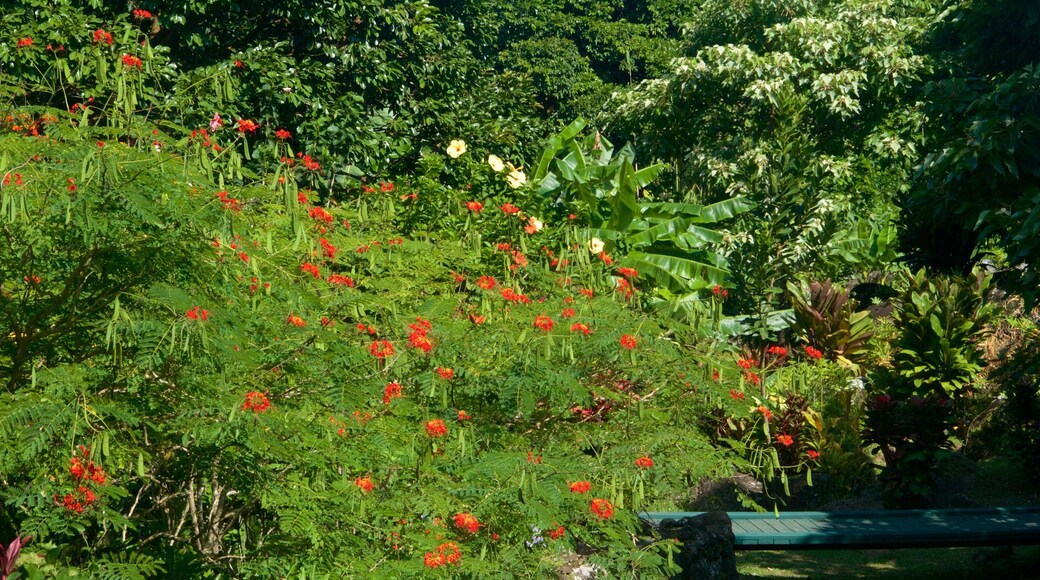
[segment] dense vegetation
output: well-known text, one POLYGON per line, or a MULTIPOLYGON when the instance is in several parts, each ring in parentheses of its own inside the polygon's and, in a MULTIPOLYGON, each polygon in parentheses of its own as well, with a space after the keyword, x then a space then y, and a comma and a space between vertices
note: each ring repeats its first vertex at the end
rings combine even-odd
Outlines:
POLYGON ((764 494, 738 493, 748 509, 784 509, 791 483, 826 474, 834 498, 879 481, 893 506, 929 505, 937 462, 986 416, 990 441, 1007 441, 1040 474, 1037 324, 1027 314, 1037 301, 1040 221, 1040 9, 1015 0, 747 0, 372 2, 160 0, 122 10, 104 2, 17 0, 0 23, 0 178, 0 544, 32 536, 19 557, 0 554, 0 573, 16 577, 279 577, 546 576, 582 566, 616 576, 649 577, 674 572, 673 546, 640 527, 636 511, 684 509, 697 483, 747 472, 763 482, 764 494), (999 369, 990 369, 980 346, 995 327, 1015 336, 999 369))

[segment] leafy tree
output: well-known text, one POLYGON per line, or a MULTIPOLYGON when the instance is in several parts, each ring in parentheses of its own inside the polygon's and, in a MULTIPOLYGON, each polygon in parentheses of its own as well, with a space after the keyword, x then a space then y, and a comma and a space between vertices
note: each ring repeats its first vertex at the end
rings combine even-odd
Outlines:
POLYGON ((783 3, 758 1, 746 3, 707 3, 692 21, 691 57, 676 59, 667 76, 645 81, 614 101, 619 114, 609 130, 636 135, 637 149, 645 156, 670 162, 677 194, 705 204, 742 194, 757 206, 724 236, 723 254, 732 261, 738 290, 734 304, 747 311, 782 303, 780 285, 798 273, 837 277, 857 268, 875 268, 894 258, 892 242, 893 199, 907 181, 919 139, 921 116, 905 97, 927 68, 917 46, 934 2, 900 3, 891 2, 783 3))
POLYGON ((916 225, 906 231, 908 243, 919 251, 921 262, 944 270, 967 271, 971 262, 997 247, 1002 255, 995 260, 1007 269, 997 281, 1023 294, 1030 306, 1036 303, 1038 282, 1036 269, 1040 248, 1037 244, 1040 222, 1040 105, 1037 95, 1040 39, 1036 32, 1040 11, 1030 2, 997 1, 993 2, 951 2, 933 31, 933 48, 937 64, 925 95, 927 122, 927 150, 917 172, 914 186, 905 203, 908 219, 916 225))

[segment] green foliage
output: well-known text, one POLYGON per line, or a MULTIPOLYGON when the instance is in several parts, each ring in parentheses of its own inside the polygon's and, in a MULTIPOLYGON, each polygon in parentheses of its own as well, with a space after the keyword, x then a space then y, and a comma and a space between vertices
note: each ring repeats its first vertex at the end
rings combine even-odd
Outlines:
POLYGON ((918 395, 957 396, 970 387, 984 364, 979 342, 988 328, 987 323, 993 307, 984 305, 985 294, 989 286, 990 278, 979 273, 974 281, 962 282, 952 278, 929 277, 922 270, 915 274, 905 271, 903 277, 907 285, 900 308, 895 311, 895 324, 899 333, 893 363, 899 377, 898 384, 888 386, 894 392, 918 395))
POLYGON ((610 117, 611 131, 636 134, 641 155, 671 163, 676 193, 706 203, 743 195, 756 206, 725 231, 719 253, 729 261, 736 283, 733 306, 745 312, 781 308, 783 283, 801 273, 817 278, 846 276, 852 267, 868 271, 882 267, 896 255, 891 248, 894 194, 904 187, 914 162, 922 117, 903 97, 926 69, 918 47, 932 3, 866 2, 851 0, 837 3, 709 2, 691 19, 690 56, 674 60, 667 74, 619 94, 614 103, 618 113, 610 117))
POLYGON ((1035 4, 1001 0, 990 2, 952 2, 932 32, 935 58, 940 65, 925 89, 928 146, 905 204, 908 217, 916 226, 905 231, 906 243, 914 249, 920 263, 947 271, 966 272, 994 243, 1008 256, 999 283, 1026 297, 1028 309, 1039 299, 1037 271, 1040 188, 1040 100, 1037 96, 1040 83, 1040 37, 1035 33, 1040 14, 1035 4))

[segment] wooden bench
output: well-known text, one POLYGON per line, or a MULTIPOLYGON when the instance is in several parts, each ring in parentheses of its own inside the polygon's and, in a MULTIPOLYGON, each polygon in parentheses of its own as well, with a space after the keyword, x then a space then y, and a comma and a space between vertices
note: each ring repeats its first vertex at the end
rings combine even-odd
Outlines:
MULTIPOLYGON (((837 512, 780 512, 778 516, 772 513, 728 512, 735 538, 734 550, 836 549, 950 547, 1040 544, 1040 507, 1002 508, 837 512)), ((658 528, 662 521, 698 516, 704 512, 641 512, 639 517, 658 528)))

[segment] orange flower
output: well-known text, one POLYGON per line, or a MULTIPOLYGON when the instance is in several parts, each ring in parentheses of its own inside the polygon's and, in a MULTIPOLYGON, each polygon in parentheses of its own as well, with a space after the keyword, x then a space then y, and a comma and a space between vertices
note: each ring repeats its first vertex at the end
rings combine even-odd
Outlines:
POLYGON ((590 509, 593 514, 602 519, 608 519, 612 517, 614 512, 614 509, 612 505, 608 500, 600 498, 594 498, 590 504, 590 509))
POLYGON ((387 384, 384 391, 383 401, 385 405, 389 405, 393 398, 402 398, 402 392, 401 385, 396 381, 387 384))
POLYGON ((520 209, 516 206, 509 203, 506 203, 501 206, 502 213, 511 214, 515 214, 519 213, 520 209))
POLYGON ((562 526, 558 526, 558 527, 549 531, 549 535, 552 540, 556 540, 562 538, 565 534, 565 528, 562 526))
POLYGON ((772 415, 771 411, 767 407, 760 405, 755 409, 762 414, 766 421, 770 420, 772 415))
POLYGON ((424 557, 424 565, 429 568, 434 569, 439 567, 445 564, 446 560, 444 555, 439 553, 427 552, 424 557))
POLYGON ((742 358, 738 360, 738 366, 744 369, 749 369, 756 365, 756 362, 752 359, 742 358))
POLYGON ((368 493, 373 489, 374 485, 372 481, 369 477, 359 477, 355 479, 355 485, 361 489, 363 493, 368 493))
POLYGON ((275 137, 280 140, 286 140, 291 139, 291 133, 284 129, 279 129, 275 131, 275 137))
POLYGON ((590 491, 591 487, 590 482, 586 481, 576 481, 569 484, 570 491, 574 493, 580 494, 584 494, 590 491))
POLYGON ((818 451, 809 449, 811 450, 806 451, 808 457, 813 460, 815 460, 819 458, 820 454, 818 451))
POLYGON ((306 325, 306 322, 301 318, 295 315, 290 315, 287 319, 288 323, 298 327, 302 327, 306 325))
POLYGON ((466 204, 467 209, 472 212, 477 213, 481 212, 483 208, 483 203, 476 201, 468 201, 466 204))
POLYGON ((590 335, 591 331, 590 327, 585 324, 581 323, 575 323, 569 328, 573 332, 581 332, 586 336, 590 335))
POLYGON ((551 331, 554 326, 554 321, 549 317, 543 314, 535 317, 533 324, 535 327, 540 329, 546 332, 551 331))
POLYGON ((806 346, 804 350, 805 350, 806 355, 812 358, 817 360, 821 359, 823 355, 822 351, 819 350, 811 346, 806 346))
POLYGON ((496 283, 495 279, 491 276, 483 275, 478 279, 477 284, 480 288, 487 290, 491 290, 495 287, 496 283))
POLYGON ((259 127, 258 124, 251 120, 243 119, 239 119, 237 123, 237 128, 239 132, 243 134, 247 133, 255 134, 255 133, 259 127))
POLYGON ((562 311, 561 316, 563 318, 568 318, 573 317, 577 314, 573 308, 566 308, 562 311))
POLYGON ((622 267, 618 269, 618 273, 625 277, 629 279, 638 277, 638 271, 633 268, 622 267))
POLYGON ((780 434, 776 436, 776 438, 778 443, 786 447, 791 446, 794 442, 793 438, 789 435, 785 434, 780 434))
POLYGON ((635 459, 635 465, 640 468, 648 468, 653 467, 654 463, 652 459, 648 456, 643 456, 635 459))
POLYGON ((445 380, 451 380, 454 375, 454 370, 450 368, 438 367, 435 371, 439 376, 445 380))
POLYGON ((246 393, 246 397, 242 407, 243 412, 251 410, 257 415, 266 411, 271 405, 265 393, 255 392, 246 393))
POLYGON ((479 530, 480 524, 476 517, 469 513, 467 512, 457 514, 454 518, 455 525, 460 529, 469 533, 475 533, 479 530))
POLYGON ((135 68, 139 69, 142 68, 143 64, 141 60, 135 56, 127 54, 123 54, 122 61, 125 66, 129 68, 135 68))
POLYGON ((348 276, 343 275, 339 274, 330 274, 327 281, 333 285, 346 286, 352 289, 355 285, 355 282, 348 276))
POLYGON ((636 338, 632 336, 627 334, 623 334, 620 339, 620 345, 624 348, 628 350, 632 350, 636 348, 637 344, 636 338))
POLYGON ((459 421, 466 421, 471 419, 471 416, 464 410, 459 410, 457 416, 459 421))
POLYGON ((394 347, 390 341, 382 340, 383 341, 377 340, 372 342, 369 349, 371 354, 376 358, 383 359, 394 354, 394 347))
POLYGON ((447 435, 447 428, 442 419, 433 419, 425 422, 425 428, 428 435, 432 438, 439 438, 447 435))

